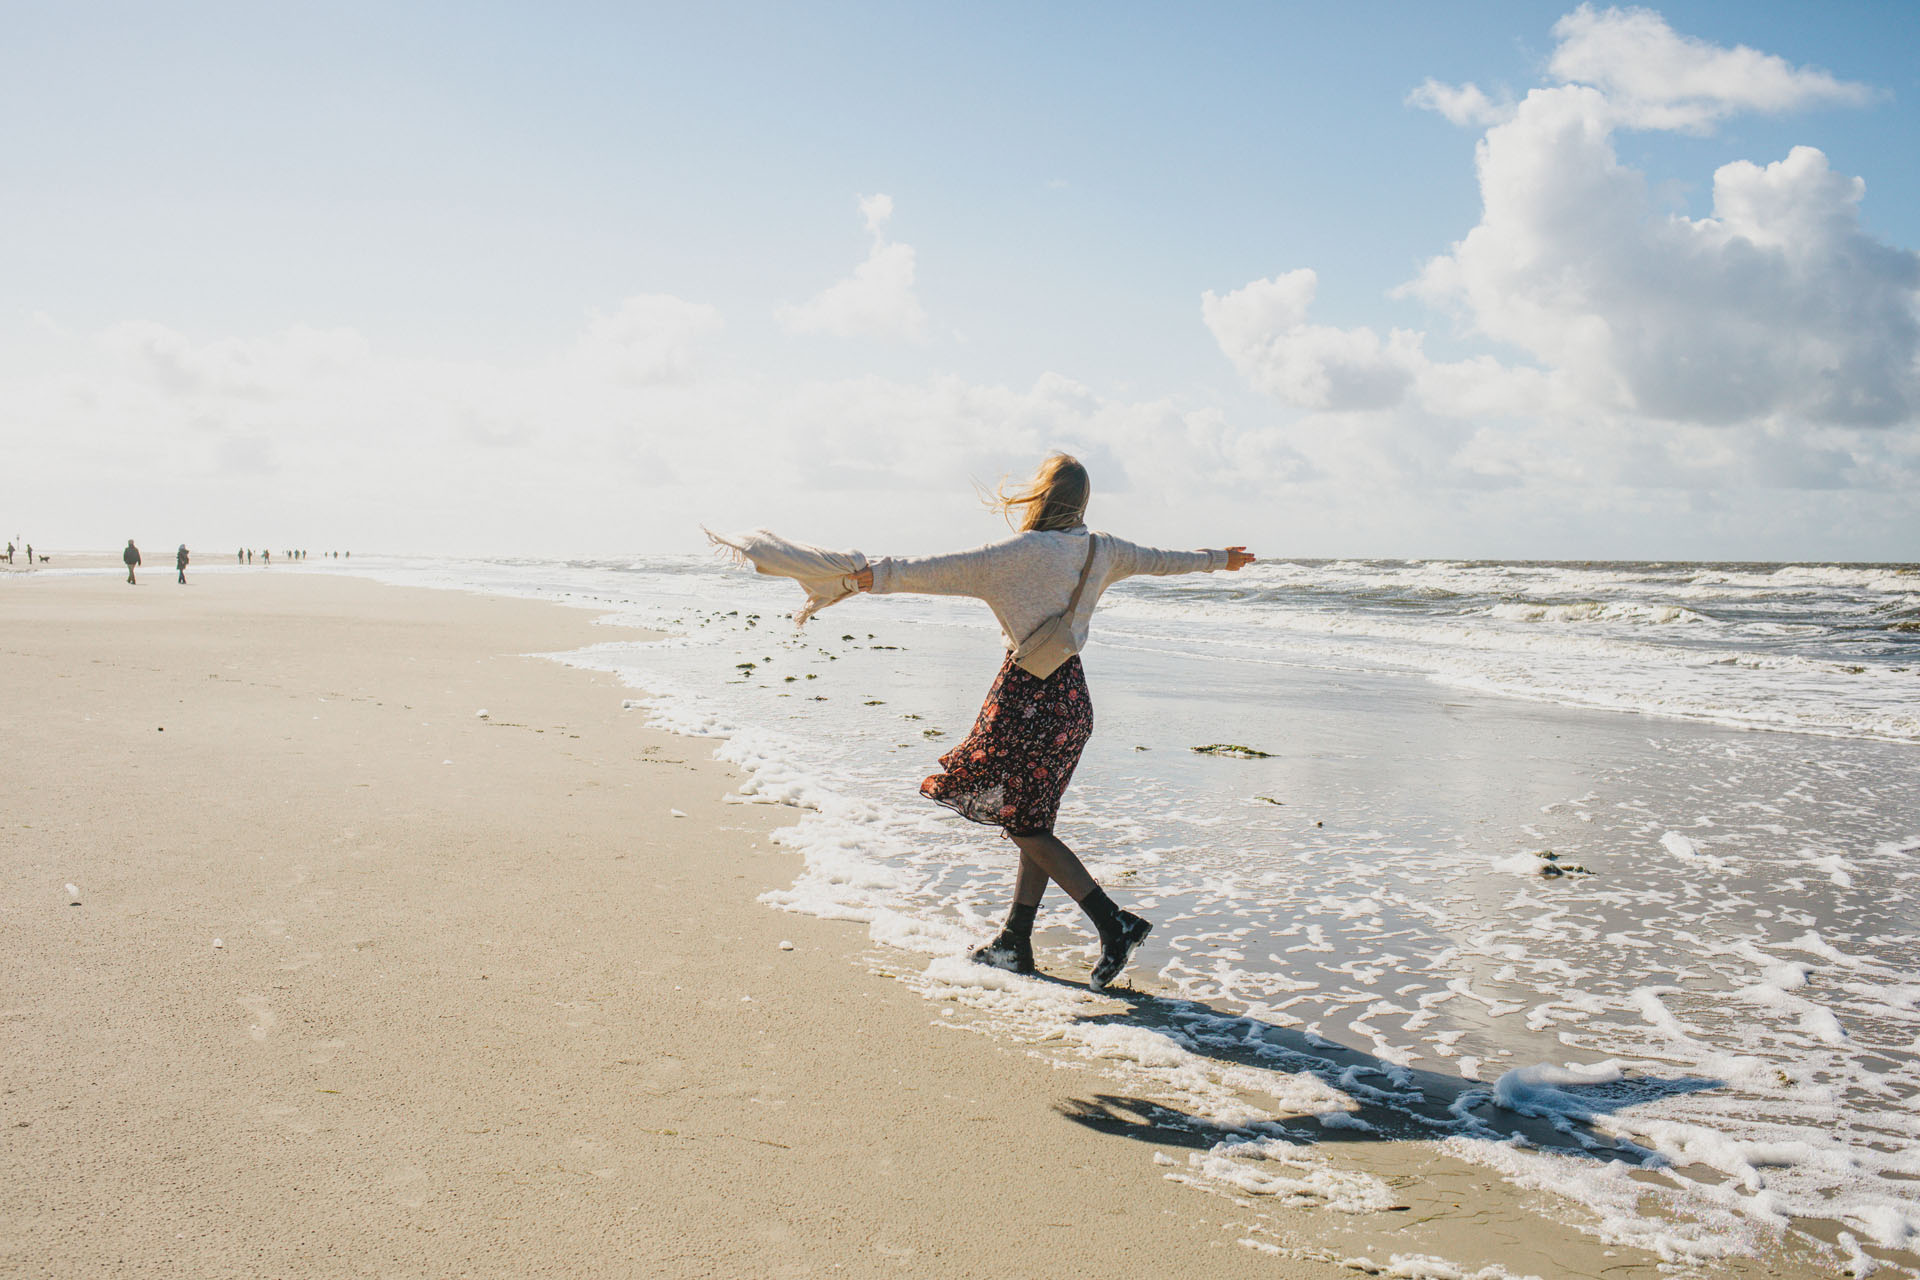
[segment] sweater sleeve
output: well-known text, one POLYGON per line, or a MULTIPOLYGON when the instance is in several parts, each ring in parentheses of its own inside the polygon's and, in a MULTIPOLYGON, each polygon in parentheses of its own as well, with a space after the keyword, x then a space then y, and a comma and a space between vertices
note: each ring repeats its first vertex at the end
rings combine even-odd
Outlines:
POLYGON ((1013 543, 1009 541, 990 544, 962 552, 920 557, 885 557, 872 562, 873 578, 872 593, 881 594, 902 592, 987 598, 995 590, 1005 566, 1007 552, 1013 543))
POLYGON ((1228 566, 1228 552, 1220 549, 1180 551, 1146 547, 1115 539, 1112 580, 1141 574, 1163 576, 1222 570, 1228 566))

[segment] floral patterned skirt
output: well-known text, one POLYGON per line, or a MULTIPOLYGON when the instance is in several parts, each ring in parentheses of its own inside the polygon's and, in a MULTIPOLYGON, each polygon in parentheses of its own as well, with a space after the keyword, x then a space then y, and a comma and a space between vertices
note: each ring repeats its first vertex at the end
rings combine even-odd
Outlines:
POLYGON ((1009 655, 995 680, 968 736, 939 760, 944 771, 922 781, 920 793, 976 822, 1003 827, 1009 836, 1052 832, 1060 801, 1093 728, 1093 714, 1080 658, 1074 656, 1043 681, 1018 666, 1009 655))

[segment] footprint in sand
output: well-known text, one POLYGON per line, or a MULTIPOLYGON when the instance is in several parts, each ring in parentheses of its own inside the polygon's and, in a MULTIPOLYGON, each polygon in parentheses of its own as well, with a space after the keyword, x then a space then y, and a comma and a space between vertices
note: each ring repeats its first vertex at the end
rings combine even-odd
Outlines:
MULTIPOLYGON (((569 1147, 583 1157, 589 1156, 601 1150, 603 1144, 597 1139, 585 1136, 580 1136, 569 1140, 569 1147)), ((601 1167, 588 1170, 595 1178, 608 1179, 615 1177, 619 1172, 618 1167, 601 1167)))
POLYGON ((329 1064, 337 1053, 347 1045, 344 1039, 329 1039, 314 1042, 306 1061, 309 1066, 319 1066, 329 1064))
POLYGON ((427 1174, 425 1170, 412 1165, 401 1165, 388 1169, 384 1176, 385 1183, 393 1192, 393 1201, 405 1207, 418 1208, 424 1204, 428 1189, 425 1184, 427 1174))
MULTIPOLYGON (((575 1013, 585 1015, 591 1013, 591 1006, 577 1001, 553 1001, 554 1006, 575 1013)), ((591 1025, 592 1019, 586 1016, 563 1018, 563 1024, 570 1029, 584 1029, 591 1025)))
POLYGON ((254 1023, 248 1027, 248 1034, 257 1042, 264 1042, 277 1022, 277 1016, 268 1004, 267 998, 262 995, 249 995, 239 998, 238 1002, 254 1016, 254 1023))
POLYGON ((664 1097, 688 1087, 687 1074, 683 1062, 669 1056, 659 1058, 618 1060, 621 1065, 636 1068, 637 1077, 631 1085, 636 1091, 646 1096, 657 1098, 664 1097))
POLYGON ((301 1113, 301 1107, 287 1103, 267 1103, 260 1106, 259 1113, 263 1119, 276 1123, 294 1132, 309 1135, 317 1132, 319 1126, 315 1121, 293 1119, 301 1113))

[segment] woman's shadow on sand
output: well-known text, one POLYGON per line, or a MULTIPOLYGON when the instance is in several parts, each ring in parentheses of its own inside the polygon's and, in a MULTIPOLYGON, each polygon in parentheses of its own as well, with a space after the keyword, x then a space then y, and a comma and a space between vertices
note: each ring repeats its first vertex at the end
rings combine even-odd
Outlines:
POLYGON ((1404 1066, 1318 1035, 1219 1010, 1203 1001, 1159 997, 1122 988, 1104 993, 1131 1006, 1126 1012, 1079 1018, 1080 1025, 1140 1027, 1167 1036, 1192 1053, 1228 1064, 1293 1074, 1306 1072, 1353 1102, 1353 1109, 1321 1117, 1304 1111, 1242 1126, 1228 1125, 1146 1098, 1106 1093, 1067 1100, 1055 1108, 1067 1119, 1099 1132, 1165 1146, 1208 1149, 1222 1142, 1276 1135, 1296 1143, 1432 1140, 1450 1136, 1521 1140, 1542 1149, 1598 1160, 1645 1165, 1655 1153, 1623 1137, 1601 1133, 1593 1123, 1600 1117, 1669 1097, 1724 1087, 1725 1081, 1698 1076, 1664 1077, 1633 1075, 1596 1083, 1512 1083, 1504 1093, 1495 1084, 1404 1066))

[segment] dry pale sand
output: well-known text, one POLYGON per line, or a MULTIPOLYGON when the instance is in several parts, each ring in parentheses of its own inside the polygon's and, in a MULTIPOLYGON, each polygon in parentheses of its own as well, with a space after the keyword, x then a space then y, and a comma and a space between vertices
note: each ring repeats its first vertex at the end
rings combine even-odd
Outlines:
MULTIPOLYGON (((409 590, 294 569, 201 574, 176 587, 169 558, 132 587, 110 574, 0 581, 0 1187, 0 1272, 30 1276, 1336 1276, 1353 1271, 1242 1245, 1256 1216, 1268 1240, 1311 1240, 1314 1214, 1245 1205, 1168 1182, 1153 1149, 1186 1158, 1174 1135, 1110 1132, 1071 1121, 1101 1094, 1100 1078, 987 1035, 956 1034, 917 993, 875 971, 864 929, 768 910, 755 895, 791 881, 797 860, 767 840, 782 810, 721 803, 730 781, 705 744, 648 730, 613 680, 526 656, 607 639, 587 614, 538 603, 409 590)), ((1653 1274, 1645 1259, 1540 1222, 1485 1171, 1383 1149, 1372 1159, 1407 1196, 1409 1212, 1374 1216, 1363 1250, 1377 1260, 1438 1241, 1538 1275, 1653 1274)))

